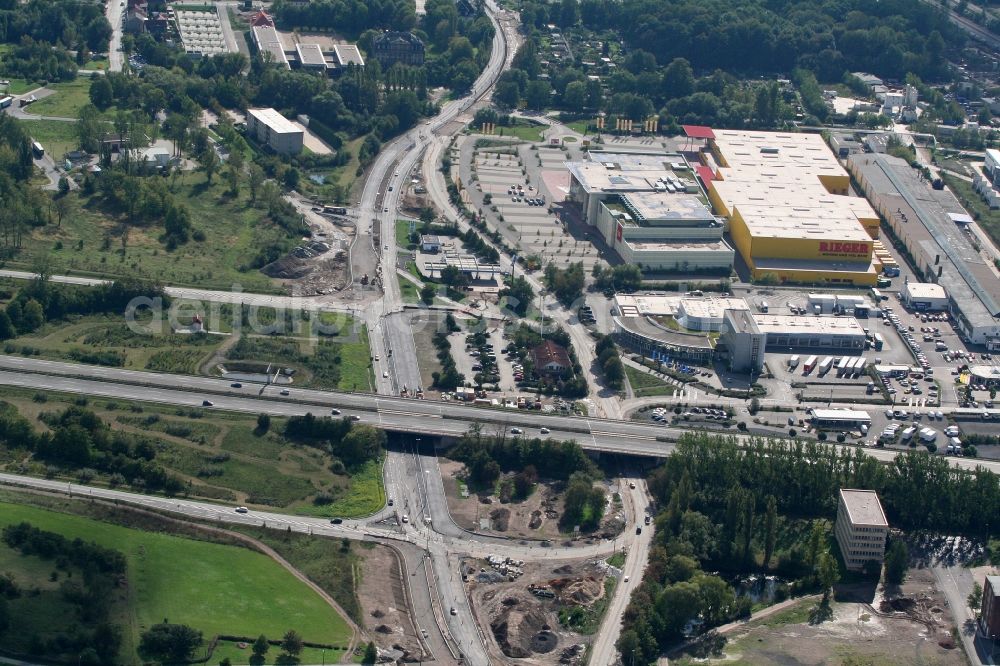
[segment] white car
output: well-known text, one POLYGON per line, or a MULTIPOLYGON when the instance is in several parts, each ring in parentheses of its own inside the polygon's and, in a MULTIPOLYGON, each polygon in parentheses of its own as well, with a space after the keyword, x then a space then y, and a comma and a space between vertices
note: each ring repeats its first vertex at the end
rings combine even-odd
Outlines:
POLYGON ((389 373, 387 371, 383 371, 383 378, 387 378, 389 377, 389 373))
POLYGON ((516 435, 523 434, 523 430, 517 427, 513 427, 510 432, 516 435))
POLYGON ((542 434, 549 434, 551 430, 545 427, 542 427, 539 432, 542 434))
POLYGON ((248 508, 244 506, 239 506, 234 509, 238 513, 244 514, 248 513, 248 508))
POLYGON ((402 519, 401 519, 403 523, 408 523, 409 521, 408 515, 407 514, 403 514, 402 519))

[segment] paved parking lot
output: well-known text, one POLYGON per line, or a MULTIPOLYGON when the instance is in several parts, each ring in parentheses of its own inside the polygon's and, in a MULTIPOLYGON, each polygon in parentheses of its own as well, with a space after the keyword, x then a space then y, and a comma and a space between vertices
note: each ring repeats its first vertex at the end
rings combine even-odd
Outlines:
POLYGON ((598 252, 588 240, 575 238, 566 231, 558 215, 551 211, 552 196, 542 184, 545 180, 537 167, 563 170, 563 163, 566 159, 565 153, 557 149, 539 148, 536 154, 526 145, 513 152, 508 148, 484 147, 474 152, 473 166, 478 179, 478 189, 483 195, 490 194, 492 204, 484 206, 489 222, 515 243, 523 255, 538 255, 561 266, 581 261, 588 272, 599 259, 598 252))

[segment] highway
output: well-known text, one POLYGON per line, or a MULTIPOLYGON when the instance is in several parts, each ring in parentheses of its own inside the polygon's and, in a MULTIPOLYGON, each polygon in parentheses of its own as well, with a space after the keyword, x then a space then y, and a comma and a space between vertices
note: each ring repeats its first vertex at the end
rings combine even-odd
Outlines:
MULTIPOLYGON (((288 396, 279 395, 279 387, 245 383, 239 388, 232 387, 228 381, 217 378, 128 370, 4 355, 0 355, 0 384, 126 399, 198 407, 204 399, 212 400, 214 409, 289 416, 309 412, 322 415, 335 408, 358 416, 360 421, 398 432, 439 436, 459 436, 475 424, 486 425, 486 432, 520 426, 528 437, 544 436, 556 439, 575 439, 584 449, 628 455, 663 457, 674 451, 673 441, 691 430, 646 423, 542 413, 530 410, 493 409, 452 402, 430 401, 379 395, 292 388, 288 396), (544 427, 552 431, 546 435, 539 432, 544 427)), ((950 464, 969 471, 980 466, 1000 474, 1000 461, 949 457, 950 464)), ((880 448, 865 448, 867 454, 884 462, 891 461, 899 452, 880 448)))

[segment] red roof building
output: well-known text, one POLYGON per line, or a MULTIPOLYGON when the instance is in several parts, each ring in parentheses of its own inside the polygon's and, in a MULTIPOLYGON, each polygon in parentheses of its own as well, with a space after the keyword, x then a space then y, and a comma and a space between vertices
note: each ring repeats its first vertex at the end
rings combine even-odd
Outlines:
POLYGON ((272 18, 267 13, 262 10, 260 10, 252 17, 250 22, 252 27, 274 27, 274 23, 272 18))
POLYGON ((531 350, 531 356, 536 372, 544 374, 560 374, 573 366, 567 350, 563 347, 551 341, 547 340, 531 350))
POLYGON ((682 128, 688 138, 697 139, 714 139, 715 137, 713 130, 709 127, 705 126, 691 125, 682 125, 682 128))

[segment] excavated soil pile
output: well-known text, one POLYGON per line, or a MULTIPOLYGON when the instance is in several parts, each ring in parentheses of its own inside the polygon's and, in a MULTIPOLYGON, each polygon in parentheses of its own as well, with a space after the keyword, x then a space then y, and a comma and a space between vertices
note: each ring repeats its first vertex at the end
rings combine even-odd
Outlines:
POLYGON ((506 656, 513 658, 526 658, 537 652, 549 652, 555 649, 559 641, 546 622, 545 614, 537 605, 529 600, 523 600, 512 597, 505 597, 497 606, 492 614, 493 619, 490 626, 499 647, 506 656))

